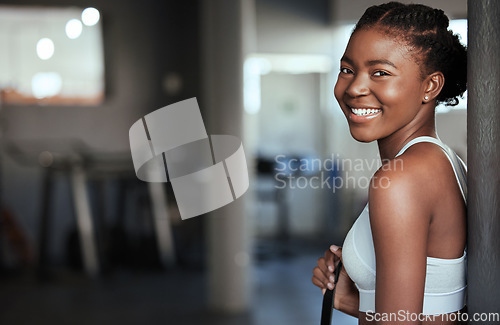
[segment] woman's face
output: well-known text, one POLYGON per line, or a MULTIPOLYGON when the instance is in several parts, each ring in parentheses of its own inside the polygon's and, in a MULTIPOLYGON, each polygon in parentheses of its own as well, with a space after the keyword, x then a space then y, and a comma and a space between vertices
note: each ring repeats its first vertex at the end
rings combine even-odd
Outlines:
POLYGON ((341 62, 341 66, 334 92, 342 110, 347 118, 351 134, 357 141, 369 142, 387 137, 397 132, 399 133, 412 132, 412 127, 417 124, 417 117, 422 105, 426 85, 421 76, 421 70, 409 47, 399 40, 386 34, 375 28, 357 30, 351 37, 341 62))

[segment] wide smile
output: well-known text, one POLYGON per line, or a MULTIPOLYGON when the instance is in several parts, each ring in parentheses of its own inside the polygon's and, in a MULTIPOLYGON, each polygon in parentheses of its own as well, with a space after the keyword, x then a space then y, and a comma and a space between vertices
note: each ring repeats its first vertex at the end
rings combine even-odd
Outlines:
POLYGON ((349 110, 350 110, 349 119, 354 122, 359 123, 366 122, 372 120, 372 119, 377 117, 382 113, 382 109, 378 108, 366 107, 352 107, 348 106, 349 110))

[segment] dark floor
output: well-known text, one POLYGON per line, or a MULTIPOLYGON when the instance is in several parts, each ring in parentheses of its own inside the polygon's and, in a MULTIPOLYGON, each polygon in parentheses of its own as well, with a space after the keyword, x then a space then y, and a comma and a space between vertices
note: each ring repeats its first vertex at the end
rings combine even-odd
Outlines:
MULTIPOLYGON (((51 281, 39 283, 31 274, 4 276, 0 281, 0 324, 33 324, 40 325, 51 324, 90 324, 94 325, 105 324, 149 324, 187 325, 191 324, 220 325, 262 325, 279 324, 294 325, 319 324, 322 297, 320 291, 311 284, 311 271, 324 248, 308 243, 294 243, 287 248, 288 254, 283 255, 275 249, 264 249, 265 253, 257 253, 253 270, 253 305, 248 313, 237 315, 226 315, 210 312, 206 307, 205 273, 202 269, 178 268, 165 272, 148 270, 134 271, 124 269, 96 280, 87 279, 83 274, 66 271, 57 271, 51 281)), ((335 324, 356 324, 355 319, 334 311, 335 324)))

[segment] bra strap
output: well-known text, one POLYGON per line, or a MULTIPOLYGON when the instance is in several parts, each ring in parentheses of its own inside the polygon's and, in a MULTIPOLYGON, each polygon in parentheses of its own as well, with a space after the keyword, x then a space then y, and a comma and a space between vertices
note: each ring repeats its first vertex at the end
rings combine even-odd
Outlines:
POLYGON ((466 205, 467 205, 467 167, 457 154, 452 150, 445 144, 438 139, 428 136, 422 136, 413 139, 406 144, 398 153, 396 156, 397 157, 404 153, 408 148, 414 144, 422 142, 429 142, 433 143, 437 145, 443 150, 451 164, 455 175, 460 187, 461 193, 466 205))

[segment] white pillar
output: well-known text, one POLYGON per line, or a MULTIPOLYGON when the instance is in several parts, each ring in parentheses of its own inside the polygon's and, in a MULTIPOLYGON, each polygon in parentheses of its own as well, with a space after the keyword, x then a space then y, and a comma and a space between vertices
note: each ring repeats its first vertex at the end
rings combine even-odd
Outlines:
MULTIPOLYGON (((243 140, 243 64, 245 55, 252 45, 252 38, 254 34, 254 0, 203 0, 201 8, 203 86, 203 97, 199 99, 208 134, 226 134, 236 136, 243 140)), ((250 271, 251 266, 250 251, 250 237, 249 220, 245 212, 245 194, 235 201, 210 213, 206 218, 207 228, 208 275, 209 303, 212 309, 227 312, 240 312, 249 309, 251 298, 250 271)))

